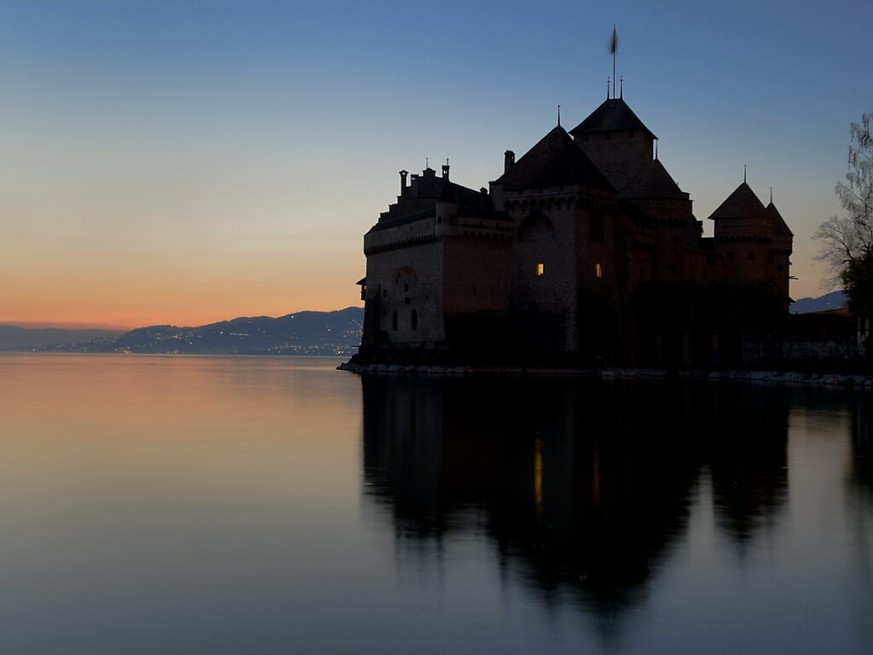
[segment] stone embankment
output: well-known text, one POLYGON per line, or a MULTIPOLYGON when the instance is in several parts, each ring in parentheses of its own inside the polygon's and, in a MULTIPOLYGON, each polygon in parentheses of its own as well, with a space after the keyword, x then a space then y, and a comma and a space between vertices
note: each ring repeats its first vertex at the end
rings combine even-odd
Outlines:
POLYGON ((669 376, 692 379, 704 379, 712 381, 744 381, 835 386, 849 386, 873 388, 873 374, 845 374, 779 371, 745 370, 687 371, 669 372, 662 369, 603 369, 599 375, 605 379, 661 378, 669 376))
POLYGON ((345 362, 338 369, 359 373, 376 375, 397 376, 466 377, 472 376, 493 377, 589 377, 605 379, 655 379, 672 378, 717 381, 738 381, 808 385, 843 386, 873 389, 873 374, 843 374, 777 371, 721 370, 716 371, 621 368, 588 369, 564 367, 477 366, 431 366, 392 364, 356 364, 345 362))
POLYGON ((345 370, 365 374, 392 376, 469 377, 473 376, 492 377, 514 377, 525 376, 548 377, 596 377, 600 374, 597 370, 565 367, 482 366, 442 365, 374 364, 356 364, 347 362, 338 366, 338 370, 345 370))

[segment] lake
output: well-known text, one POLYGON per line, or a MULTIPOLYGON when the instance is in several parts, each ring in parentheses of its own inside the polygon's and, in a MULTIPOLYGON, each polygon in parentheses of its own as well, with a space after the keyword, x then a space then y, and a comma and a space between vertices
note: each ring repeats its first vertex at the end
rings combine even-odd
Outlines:
POLYGON ((819 387, 663 381, 370 378, 335 370, 340 359, 89 355, 2 355, 0 370, 0 652, 36 654, 407 653, 864 653, 873 653, 873 443, 870 392, 819 387))

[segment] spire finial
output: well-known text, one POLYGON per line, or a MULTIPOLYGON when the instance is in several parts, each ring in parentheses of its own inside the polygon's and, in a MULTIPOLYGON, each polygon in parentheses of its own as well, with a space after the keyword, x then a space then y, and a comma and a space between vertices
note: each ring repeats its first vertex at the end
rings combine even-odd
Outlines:
POLYGON ((561 125, 561 114, 560 112, 561 106, 559 103, 557 106, 557 126, 560 127, 561 125))
POLYGON ((623 98, 623 76, 624 75, 620 76, 620 98, 623 98))
POLYGON ((426 157, 426 169, 429 169, 429 157, 426 157))
POLYGON ((744 175, 743 182, 746 183, 747 181, 747 168, 745 163, 744 166, 744 175))
POLYGON ((610 93, 611 79, 609 76, 607 79, 607 97, 606 95, 607 100, 610 99, 610 93))
POLYGON ((773 188, 774 187, 770 186, 770 204, 773 204, 773 188))

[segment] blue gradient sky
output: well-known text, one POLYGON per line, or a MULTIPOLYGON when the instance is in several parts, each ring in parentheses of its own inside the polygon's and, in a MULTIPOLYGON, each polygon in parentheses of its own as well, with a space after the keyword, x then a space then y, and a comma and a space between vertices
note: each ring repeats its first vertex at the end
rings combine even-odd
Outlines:
POLYGON ((399 169, 418 170, 450 159, 452 179, 477 189, 499 176, 507 147, 521 155, 553 126, 558 103, 566 127, 577 124, 604 99, 612 64, 607 45, 614 24, 619 34, 618 72, 624 77, 624 98, 660 140, 659 158, 694 202, 696 216, 704 220, 741 181, 745 163, 750 184, 766 204, 772 185, 776 203, 795 234, 793 297, 821 294, 825 273, 810 235, 821 221, 841 210, 832 189, 845 173, 849 123, 873 108, 873 83, 869 79, 873 6, 869 0, 748 2, 540 1, 405 2, 158 0, 139 1, 1 0, 0 19, 0 323, 136 325, 157 323, 199 324, 240 315, 280 315, 304 309, 332 309, 359 304, 355 281, 364 275, 362 236, 397 194, 399 169))

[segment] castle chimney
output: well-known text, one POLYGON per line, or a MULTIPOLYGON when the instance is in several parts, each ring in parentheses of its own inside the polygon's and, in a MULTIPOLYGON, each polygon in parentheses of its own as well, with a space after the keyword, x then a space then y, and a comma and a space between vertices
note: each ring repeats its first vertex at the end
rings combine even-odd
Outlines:
POLYGON ((450 179, 449 178, 449 168, 448 159, 446 165, 442 165, 442 177, 446 180, 450 179))
POLYGON ((401 183, 399 188, 402 196, 407 186, 407 181, 408 171, 404 170, 399 171, 401 183))
POLYGON ((515 154, 512 150, 507 150, 504 154, 504 174, 508 173, 513 167, 515 163, 515 154))

